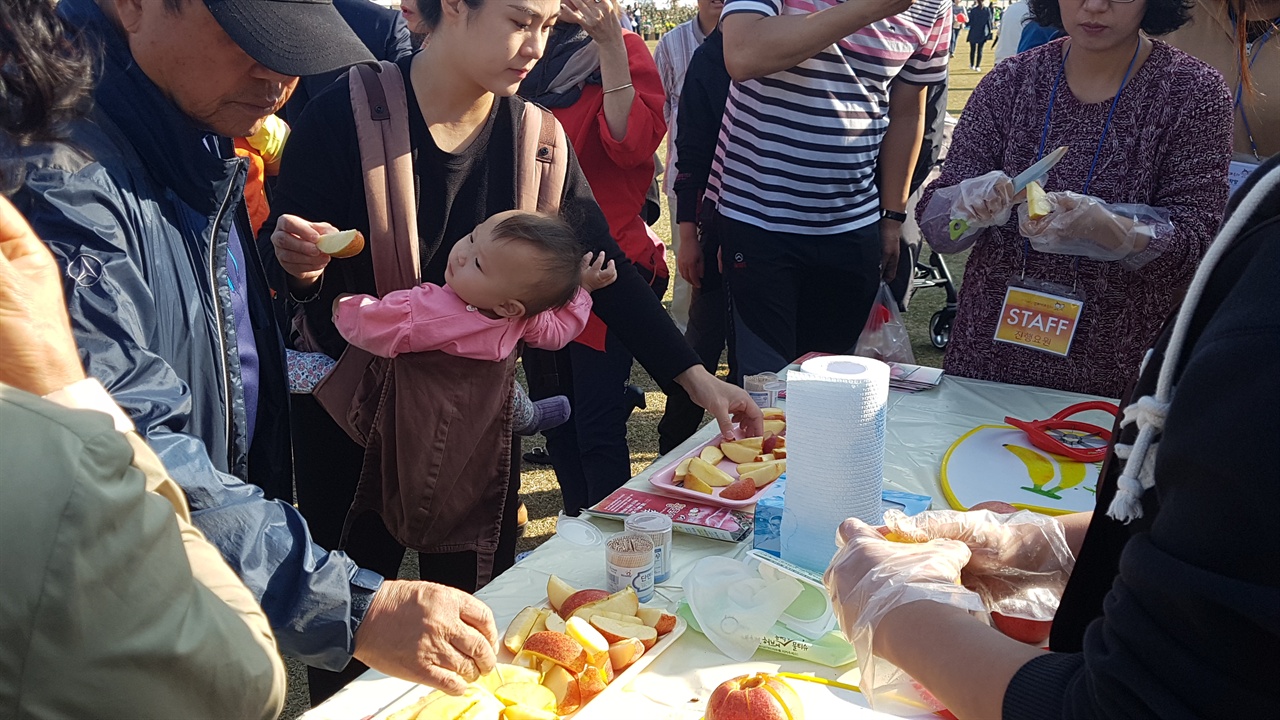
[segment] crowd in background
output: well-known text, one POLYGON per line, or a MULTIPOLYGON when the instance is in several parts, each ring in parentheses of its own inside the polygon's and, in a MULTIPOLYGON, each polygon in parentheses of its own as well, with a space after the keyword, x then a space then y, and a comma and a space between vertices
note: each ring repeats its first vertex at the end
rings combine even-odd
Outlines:
POLYGON ((908 671, 960 717, 1041 717, 1076 713, 1212 716, 1217 693, 1186 694, 1187 672, 1226 688, 1241 711, 1274 709, 1278 588, 1265 517, 1279 486, 1257 455, 1277 380, 1225 385, 1219 371, 1276 356, 1273 269, 1280 117, 1275 0, 1029 0, 1004 8, 939 0, 698 0, 696 14, 646 47, 643 11, 608 0, 404 0, 401 12, 358 0, 15 0, 0 7, 0 179, 0 417, 5 421, 0 536, 10 538, 0 613, 0 714, 23 717, 108 716, 274 717, 282 705, 281 652, 308 664, 312 702, 321 702, 368 667, 456 692, 494 666, 497 630, 475 592, 513 563, 519 528, 519 433, 542 432, 570 516, 598 502, 630 478, 626 425, 634 400, 626 380, 637 360, 669 396, 659 433, 663 453, 692 436, 709 412, 722 433, 759 434, 763 417, 740 383, 810 353, 852 350, 883 284, 900 287, 915 273, 908 209, 934 252, 970 251, 944 367, 949 375, 1122 398, 1132 404, 1098 490, 1099 511, 1060 521, 1075 556, 1049 654, 1010 643, 937 591, 974 553, 1039 551, 988 516, 946 511, 920 532, 951 541, 907 550, 850 520, 827 580, 848 637, 876 629, 875 651, 908 671), (1065 346, 1001 336, 1014 289, 1078 308, 1065 346), (954 127, 939 175, 926 184, 945 143, 948 66, 963 33, 981 80, 954 127), (671 315, 660 304, 670 279, 664 244, 651 229, 665 204, 678 276, 671 315), (1068 152, 1039 178, 1036 204, 1016 177, 1060 146, 1068 152), (321 252, 319 244, 346 230, 360 231, 365 250, 321 252), (1231 497, 1253 498, 1226 521, 1197 515, 1231 497), (421 580, 396 580, 405 551, 418 552, 421 580), (983 71, 983 47, 998 35, 995 66, 983 71), (524 363, 529 395, 514 382, 517 358, 524 363), (727 349, 729 382, 713 376, 727 349))

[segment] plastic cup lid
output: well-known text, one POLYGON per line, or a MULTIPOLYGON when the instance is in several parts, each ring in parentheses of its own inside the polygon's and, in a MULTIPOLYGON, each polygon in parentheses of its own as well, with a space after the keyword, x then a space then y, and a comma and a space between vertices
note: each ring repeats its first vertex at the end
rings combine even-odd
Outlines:
POLYGON ((600 545, 603 541, 603 533, 590 522, 584 519, 568 516, 562 513, 557 517, 556 535, 576 545, 585 546, 600 545))

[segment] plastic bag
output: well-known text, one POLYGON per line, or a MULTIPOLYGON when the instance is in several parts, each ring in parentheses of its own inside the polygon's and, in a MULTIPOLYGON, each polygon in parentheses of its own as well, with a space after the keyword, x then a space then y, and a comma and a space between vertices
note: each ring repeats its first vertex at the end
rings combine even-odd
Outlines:
POLYGON ((882 281, 876 300, 855 348, 855 355, 891 362, 915 364, 915 360, 910 339, 889 288, 882 281))
POLYGON ((711 556, 698 561, 685 581, 686 599, 701 630, 721 652, 740 663, 749 659, 784 612, 800 595, 803 589, 799 581, 789 577, 777 577, 767 580, 760 575, 757 568, 727 557, 711 556))
POLYGON ((1163 243, 1157 241, 1172 234, 1174 229, 1167 210, 1140 204, 1108 204, 1097 198, 1072 192, 1053 192, 1046 195, 1052 211, 1042 218, 1031 219, 1027 205, 1019 206, 1019 229, 1036 251, 1077 256, 1105 262, 1121 261, 1126 268, 1134 271, 1162 254, 1163 243))

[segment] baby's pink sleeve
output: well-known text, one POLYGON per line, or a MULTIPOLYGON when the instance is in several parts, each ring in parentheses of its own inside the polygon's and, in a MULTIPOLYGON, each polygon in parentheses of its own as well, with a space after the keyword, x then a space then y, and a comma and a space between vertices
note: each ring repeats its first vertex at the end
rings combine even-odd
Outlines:
POLYGON ((333 320, 339 332, 349 343, 381 357, 394 357, 401 353, 433 351, 476 332, 477 328, 458 315, 451 300, 437 285, 423 284, 416 287, 390 293, 381 299, 366 295, 355 295, 339 300, 333 320))
POLYGON ((523 336, 529 346, 539 349, 550 350, 562 349, 579 335, 585 327, 591 312, 592 302, 590 294, 579 287, 573 299, 561 308, 540 313, 530 320, 523 336))

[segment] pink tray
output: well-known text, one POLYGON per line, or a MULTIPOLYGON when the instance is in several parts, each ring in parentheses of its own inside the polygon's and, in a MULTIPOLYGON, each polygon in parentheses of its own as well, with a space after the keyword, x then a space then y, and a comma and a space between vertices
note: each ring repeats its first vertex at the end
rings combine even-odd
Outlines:
MULTIPOLYGON (((705 447, 712 445, 719 446, 721 436, 717 435, 710 439, 651 475, 648 482, 665 494, 683 496, 733 508, 739 508, 755 504, 757 500, 772 484, 759 488, 755 494, 749 498, 741 500, 720 499, 719 494, 725 488, 715 487, 711 495, 688 489, 675 484, 675 471, 680 462, 686 458, 698 456, 705 447)), ((732 477, 737 478, 737 463, 724 459, 717 466, 732 477)))

